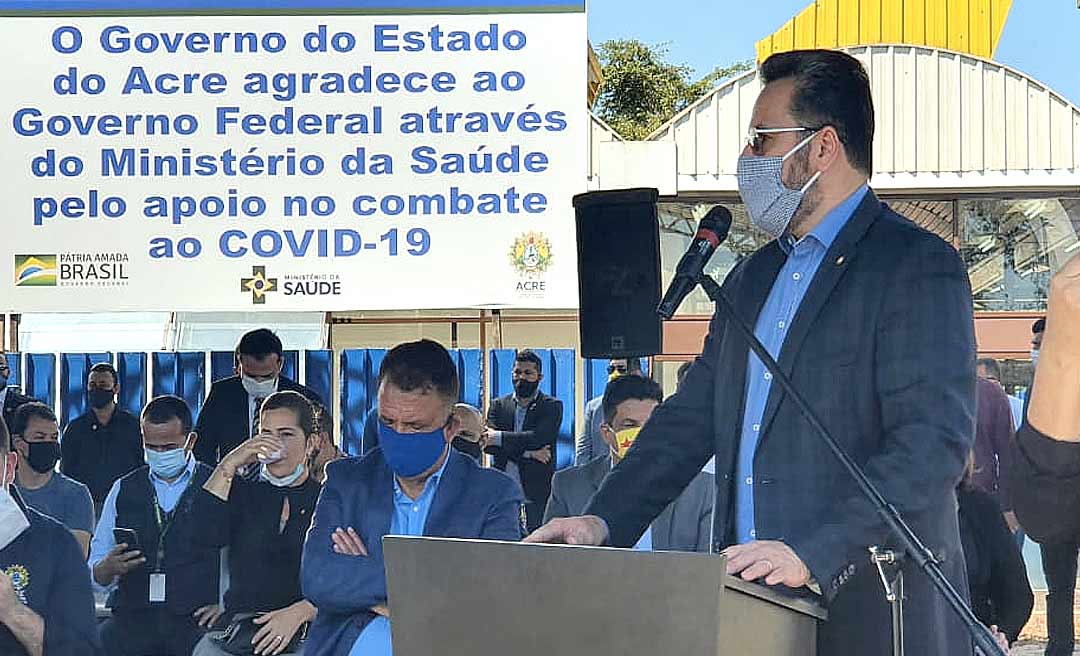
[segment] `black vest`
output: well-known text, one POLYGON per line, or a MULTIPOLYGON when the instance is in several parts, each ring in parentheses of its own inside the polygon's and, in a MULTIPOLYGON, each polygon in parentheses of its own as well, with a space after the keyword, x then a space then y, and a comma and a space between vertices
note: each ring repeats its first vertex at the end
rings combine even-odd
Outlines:
POLYGON ((212 474, 212 469, 201 463, 196 463, 192 478, 170 516, 163 516, 167 529, 164 546, 164 564, 158 563, 159 529, 153 489, 150 482, 148 465, 137 469, 121 479, 116 504, 116 527, 134 529, 138 536, 141 550, 147 560, 145 564, 120 578, 113 608, 117 611, 163 607, 178 615, 188 615, 202 606, 218 603, 219 595, 220 553, 218 549, 197 549, 190 537, 198 528, 199 519, 191 513, 194 496, 212 474), (163 570, 166 575, 166 602, 151 604, 149 600, 150 572, 163 570))

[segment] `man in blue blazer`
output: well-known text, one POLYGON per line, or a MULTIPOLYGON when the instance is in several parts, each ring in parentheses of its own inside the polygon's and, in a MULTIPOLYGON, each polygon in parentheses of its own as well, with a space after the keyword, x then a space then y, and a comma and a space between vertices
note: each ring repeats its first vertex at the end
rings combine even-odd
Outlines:
MULTIPOLYGON (((965 567, 958 526, 956 489, 973 442, 975 419, 975 357, 972 300, 966 268, 952 246, 884 206, 869 189, 874 121, 869 79, 859 60, 839 51, 813 50, 773 54, 761 67, 762 90, 751 116, 749 140, 738 163, 739 190, 752 222, 775 239, 739 263, 724 282, 724 293, 801 392, 816 415, 936 555, 953 586, 966 596, 965 567)), ((703 350, 676 393, 655 410, 627 457, 612 471, 581 517, 556 520, 529 540, 630 546, 715 454, 716 494, 713 551, 726 551, 728 572, 771 585, 820 590, 830 616, 817 633, 819 656, 879 656, 892 652, 890 609, 866 549, 872 545, 897 546, 890 531, 724 314, 715 315, 703 350)), ((923 656, 970 656, 973 648, 964 627, 911 559, 904 560, 906 651, 923 656)))
POLYGON ((472 459, 449 447, 457 428, 452 409, 458 398, 457 370, 445 348, 434 342, 423 340, 397 346, 386 355, 380 367, 378 394, 380 446, 363 457, 334 461, 327 466, 327 477, 302 554, 301 580, 304 596, 319 609, 309 632, 304 654, 308 656, 389 656, 392 609, 388 608, 381 538, 388 534, 517 541, 522 537, 522 490, 511 478, 495 470, 480 468, 472 459))

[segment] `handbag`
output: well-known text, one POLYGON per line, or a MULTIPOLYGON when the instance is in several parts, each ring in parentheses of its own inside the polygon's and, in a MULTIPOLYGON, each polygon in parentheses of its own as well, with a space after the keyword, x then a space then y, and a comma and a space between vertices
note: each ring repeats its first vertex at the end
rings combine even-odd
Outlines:
MULTIPOLYGON (((254 656, 256 646, 252 644, 252 639, 262 627, 253 622, 260 614, 248 613, 242 613, 234 616, 228 626, 222 634, 211 638, 221 649, 235 656, 254 656)), ((298 648, 306 633, 306 626, 298 630, 283 653, 293 652, 298 648)))

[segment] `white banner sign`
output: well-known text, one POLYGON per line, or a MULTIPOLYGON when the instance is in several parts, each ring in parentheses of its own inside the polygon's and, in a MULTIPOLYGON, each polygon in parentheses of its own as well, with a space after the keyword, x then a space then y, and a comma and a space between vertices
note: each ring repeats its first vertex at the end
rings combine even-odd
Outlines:
POLYGON ((418 309, 481 307, 572 308, 578 306, 572 195, 585 190, 587 137, 585 13, 563 12, 423 14, 320 16, 19 16, 0 19, 2 139, 0 177, 4 198, 0 247, 0 311, 162 310, 167 311, 418 309))

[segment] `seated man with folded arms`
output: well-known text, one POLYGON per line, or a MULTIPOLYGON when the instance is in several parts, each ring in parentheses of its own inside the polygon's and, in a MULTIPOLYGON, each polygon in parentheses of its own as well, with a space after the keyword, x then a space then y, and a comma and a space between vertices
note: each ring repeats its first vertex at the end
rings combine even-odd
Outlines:
POLYGON ((202 610, 203 625, 214 624, 227 630, 208 633, 197 646, 193 656, 227 656, 237 642, 247 641, 257 654, 301 654, 304 626, 316 617, 316 608, 301 595, 299 578, 302 547, 321 487, 312 476, 309 463, 317 437, 311 402, 297 391, 282 391, 269 395, 260 408, 260 433, 235 448, 221 460, 210 479, 197 491, 191 511, 203 527, 194 537, 198 546, 210 548, 229 547, 228 558, 230 587, 224 598, 224 613, 216 619, 217 606, 202 610), (236 474, 249 465, 259 465, 258 479, 246 480, 236 474))
POLYGON ((446 349, 433 341, 425 340, 395 346, 384 358, 378 375, 379 447, 361 458, 351 458, 329 463, 326 480, 304 548, 301 575, 303 595, 319 609, 308 635, 307 654, 342 656, 382 656, 391 654, 390 625, 393 608, 388 608, 382 539, 387 534, 517 541, 522 536, 521 513, 523 497, 517 483, 497 470, 480 468, 470 457, 449 447, 458 427, 452 413, 459 389, 457 370, 446 349))
MULTIPOLYGON (((553 519, 580 515, 607 475, 632 446, 638 432, 662 400, 662 391, 658 383, 638 373, 631 373, 609 381, 602 399, 602 419, 600 434, 608 449, 608 453, 595 458, 591 462, 558 472, 554 476, 551 494, 543 520, 545 524, 553 519)), ((634 548, 639 550, 690 551, 708 552, 710 548, 714 484, 712 474, 699 473, 679 497, 662 512, 645 532, 634 548)))

